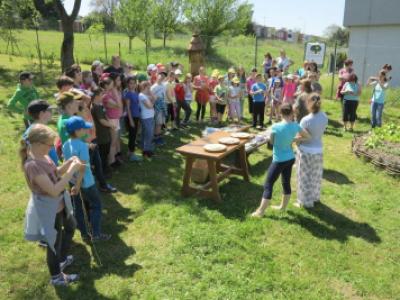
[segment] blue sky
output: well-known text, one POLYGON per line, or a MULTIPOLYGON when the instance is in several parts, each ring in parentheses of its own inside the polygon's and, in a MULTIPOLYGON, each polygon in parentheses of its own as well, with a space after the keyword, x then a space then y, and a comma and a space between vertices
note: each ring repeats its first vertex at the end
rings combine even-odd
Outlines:
MULTIPOLYGON (((266 25, 280 28, 285 27, 289 29, 299 29, 303 32, 310 34, 321 35, 326 27, 332 24, 342 25, 345 0, 249 0, 254 6, 254 13, 253 17, 254 21, 263 25, 265 20, 266 25)), ((81 16, 87 15, 91 10, 90 0, 82 0, 82 4, 80 12, 81 16)), ((67 10, 71 10, 74 0, 65 0, 67 10)))

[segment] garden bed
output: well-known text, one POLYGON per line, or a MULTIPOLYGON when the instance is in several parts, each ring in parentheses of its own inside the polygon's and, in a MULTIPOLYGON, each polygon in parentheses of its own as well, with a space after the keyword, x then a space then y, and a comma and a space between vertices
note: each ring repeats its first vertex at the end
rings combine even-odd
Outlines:
POLYGON ((352 143, 352 151, 359 157, 361 157, 375 165, 384 169, 385 169, 388 174, 396 176, 400 176, 400 137, 399 126, 391 124, 364 135, 354 136, 352 143))

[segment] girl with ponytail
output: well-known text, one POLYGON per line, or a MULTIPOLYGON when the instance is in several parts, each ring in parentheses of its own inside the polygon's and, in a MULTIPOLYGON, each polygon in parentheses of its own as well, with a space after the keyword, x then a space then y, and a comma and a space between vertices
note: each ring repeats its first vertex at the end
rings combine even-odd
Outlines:
POLYGON ((75 220, 72 214, 72 207, 69 195, 65 190, 65 187, 76 172, 82 172, 84 165, 75 157, 72 158, 65 162, 61 166, 57 167, 47 154, 53 145, 56 134, 53 130, 46 126, 41 124, 34 124, 30 130, 27 137, 21 141, 20 155, 22 167, 31 193, 31 197, 26 211, 25 224, 25 239, 32 241, 46 241, 47 245, 47 263, 51 276, 50 284, 61 286, 65 286, 79 278, 76 274, 64 275, 63 270, 72 263, 73 259, 71 255, 67 256, 74 232, 75 226, 75 220))
POLYGON ((303 129, 308 131, 312 137, 309 140, 299 143, 296 160, 297 166, 297 201, 296 206, 313 207, 315 203, 320 202, 320 196, 321 184, 323 173, 323 153, 322 136, 328 123, 328 119, 325 113, 321 111, 321 100, 320 95, 316 93, 312 93, 306 100, 306 104, 309 114, 302 118, 300 125, 303 129))

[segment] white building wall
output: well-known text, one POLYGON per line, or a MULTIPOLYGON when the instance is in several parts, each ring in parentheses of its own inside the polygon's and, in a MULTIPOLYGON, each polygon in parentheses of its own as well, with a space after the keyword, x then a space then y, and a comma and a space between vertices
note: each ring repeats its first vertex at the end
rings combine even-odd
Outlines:
POLYGON ((349 54, 349 58, 354 59, 354 67, 359 78, 360 83, 365 84, 369 76, 375 76, 377 73, 385 63, 391 64, 393 69, 391 73, 392 78, 391 85, 394 86, 400 86, 400 25, 386 25, 384 26, 373 26, 369 27, 365 26, 359 27, 350 27, 349 54))

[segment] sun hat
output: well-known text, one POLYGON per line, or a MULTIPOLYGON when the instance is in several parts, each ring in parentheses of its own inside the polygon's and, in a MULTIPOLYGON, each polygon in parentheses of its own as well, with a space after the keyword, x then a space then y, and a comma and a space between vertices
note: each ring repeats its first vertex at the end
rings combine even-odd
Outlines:
POLYGON ((81 100, 82 98, 82 94, 78 93, 66 92, 62 92, 64 93, 59 94, 56 101, 58 106, 64 107, 71 102, 75 100, 81 100))
POLYGON ((219 70, 218 69, 214 69, 211 74, 211 77, 215 77, 218 78, 220 74, 219 70))
POLYGON ((93 127, 93 124, 85 121, 82 117, 76 116, 71 116, 65 123, 66 129, 69 134, 71 134, 78 130, 83 129, 89 129, 93 127))
POLYGON ((228 73, 234 73, 232 74, 236 73, 235 69, 233 68, 229 68, 228 71, 228 73))
POLYGON ((218 78, 218 80, 226 78, 222 75, 219 75, 218 78))
POLYGON ((232 83, 239 84, 240 82, 239 78, 235 76, 232 80, 232 83))

